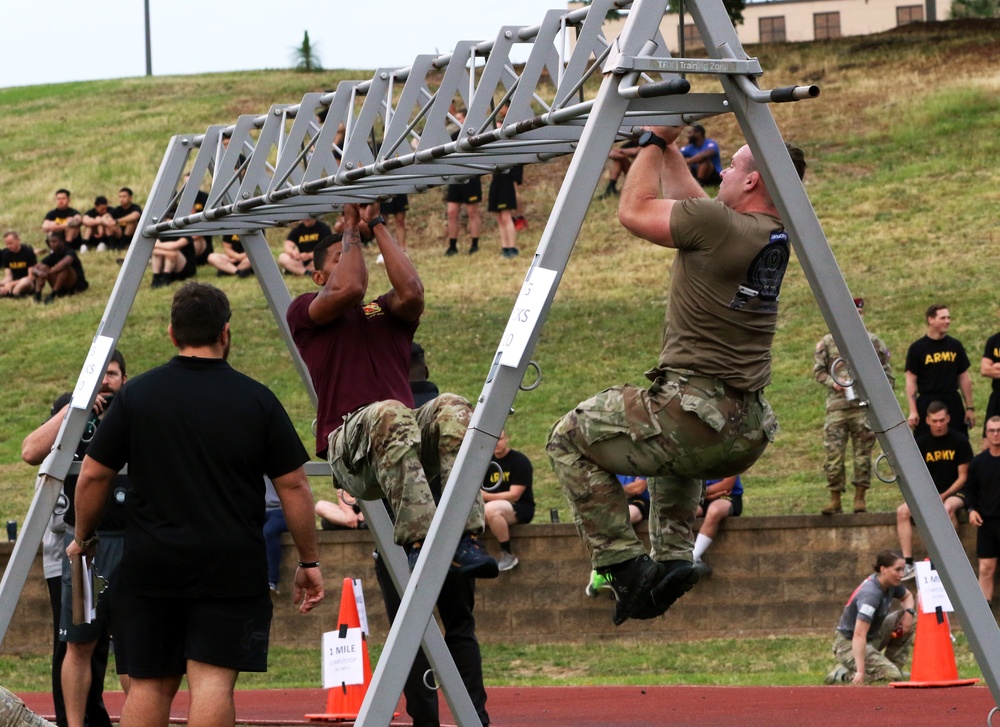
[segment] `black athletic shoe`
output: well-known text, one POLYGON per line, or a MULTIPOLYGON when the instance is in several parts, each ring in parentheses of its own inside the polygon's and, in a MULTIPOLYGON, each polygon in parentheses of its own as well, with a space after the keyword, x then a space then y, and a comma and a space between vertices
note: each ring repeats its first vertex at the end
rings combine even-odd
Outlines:
POLYGON ((489 555, 478 539, 474 535, 466 534, 461 538, 452 560, 451 567, 452 572, 477 578, 496 578, 499 574, 499 569, 497 561, 489 555))
POLYGON ((651 589, 664 578, 663 566, 644 554, 628 562, 626 566, 615 572, 610 572, 604 568, 598 571, 606 577, 606 581, 616 601, 612 619, 615 625, 620 625, 635 614, 649 598, 651 589))
POLYGON ((655 618, 662 615, 682 596, 689 591, 698 583, 700 576, 698 569, 691 562, 684 560, 673 560, 658 563, 665 575, 651 588, 648 597, 630 617, 642 620, 655 618))
POLYGON ((446 250, 445 255, 448 256, 453 256, 458 254, 458 252, 457 247, 450 247, 446 250))

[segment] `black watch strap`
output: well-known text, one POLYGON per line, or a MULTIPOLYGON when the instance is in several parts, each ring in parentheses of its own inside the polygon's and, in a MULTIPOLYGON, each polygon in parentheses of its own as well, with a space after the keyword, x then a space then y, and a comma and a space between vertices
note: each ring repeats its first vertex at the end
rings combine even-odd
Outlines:
POLYGON ((368 222, 368 226, 370 230, 374 231, 374 229, 377 225, 381 224, 385 225, 386 223, 384 217, 380 214, 368 222))
POLYGON ((640 135, 638 142, 638 147, 643 148, 652 145, 657 146, 661 151, 665 151, 667 147, 667 142, 663 139, 651 131, 647 130, 640 135))

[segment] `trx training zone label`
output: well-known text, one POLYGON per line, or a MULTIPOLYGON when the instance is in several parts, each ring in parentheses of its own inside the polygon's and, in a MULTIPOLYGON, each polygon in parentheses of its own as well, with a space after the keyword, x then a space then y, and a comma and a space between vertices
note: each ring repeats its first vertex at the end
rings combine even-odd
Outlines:
POLYGON ((535 267, 526 279, 518 296, 497 350, 501 354, 500 365, 516 368, 520 365, 531 335, 538 321, 540 313, 556 278, 556 271, 535 267))

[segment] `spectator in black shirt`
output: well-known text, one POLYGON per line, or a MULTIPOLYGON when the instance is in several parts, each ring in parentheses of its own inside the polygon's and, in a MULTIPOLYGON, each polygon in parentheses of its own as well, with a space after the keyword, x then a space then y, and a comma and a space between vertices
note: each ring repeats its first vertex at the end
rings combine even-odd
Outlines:
POLYGON ((986 433, 988 448, 975 456, 970 464, 965 491, 966 504, 969 511, 969 522, 978 528, 976 552, 979 566, 979 583, 987 602, 991 601, 994 593, 994 578, 1000 550, 1000 416, 994 416, 986 421, 986 433))
POLYGON ((951 418, 951 427, 967 435, 969 428, 975 426, 975 418, 971 380, 968 370, 970 365, 965 349, 959 341, 947 335, 951 320, 950 313, 946 305, 936 304, 926 310, 927 334, 910 346, 907 353, 905 371, 907 400, 909 408, 908 423, 914 431, 914 436, 920 436, 928 430, 925 421, 928 403, 938 399, 946 404, 951 418))
POLYGON ((4 233, 4 247, 0 252, 0 267, 4 272, 4 277, 0 284, 0 297, 19 297, 27 295, 33 290, 34 284, 33 274, 29 271, 37 264, 37 258, 33 249, 21 243, 18 233, 12 229, 4 233))

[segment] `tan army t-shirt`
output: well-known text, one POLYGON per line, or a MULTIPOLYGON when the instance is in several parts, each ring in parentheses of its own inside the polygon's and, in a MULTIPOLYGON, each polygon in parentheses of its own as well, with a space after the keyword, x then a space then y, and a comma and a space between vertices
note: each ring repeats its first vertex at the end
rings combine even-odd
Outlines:
POLYGON ((771 346, 776 326, 778 296, 790 253, 788 238, 779 219, 765 214, 741 214, 714 200, 693 198, 677 202, 671 213, 671 234, 678 252, 674 260, 660 366, 691 370, 702 375, 721 379, 734 388, 749 391, 762 390, 770 381, 771 346))

